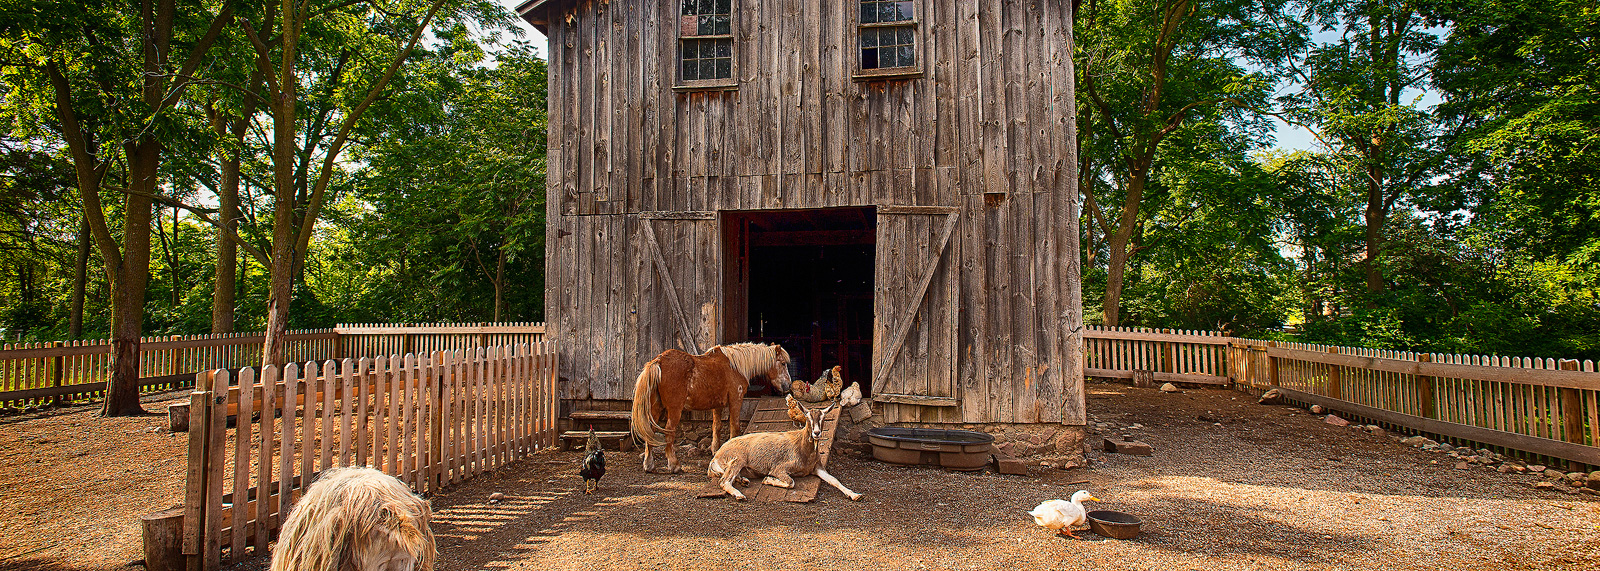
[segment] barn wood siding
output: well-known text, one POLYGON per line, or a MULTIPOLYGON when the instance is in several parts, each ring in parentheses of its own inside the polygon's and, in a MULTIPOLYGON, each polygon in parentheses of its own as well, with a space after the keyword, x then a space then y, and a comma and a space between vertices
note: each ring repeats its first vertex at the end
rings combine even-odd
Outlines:
MULTIPOLYGON (((889 421, 1083 423, 1079 325, 1070 17, 1064 3, 1021 0, 917 0, 919 78, 901 80, 855 81, 856 0, 734 0, 735 90, 673 91, 677 75, 676 0, 575 1, 549 2, 549 201, 551 234, 571 232, 549 240, 549 324, 565 342, 562 367, 564 398, 630 398, 639 366, 665 348, 686 348, 683 320, 704 349, 722 339, 723 259, 719 219, 650 219, 648 213, 907 205, 955 207, 958 222, 942 257, 941 286, 928 296, 897 362, 901 372, 920 376, 899 383, 930 394, 945 392, 960 399, 960 407, 887 404, 889 421), (665 280, 644 239, 643 224, 651 224, 681 307, 672 308, 665 280), (932 323, 956 322, 954 339, 927 331, 932 323)), ((910 222, 926 234, 937 234, 936 222, 910 222)))

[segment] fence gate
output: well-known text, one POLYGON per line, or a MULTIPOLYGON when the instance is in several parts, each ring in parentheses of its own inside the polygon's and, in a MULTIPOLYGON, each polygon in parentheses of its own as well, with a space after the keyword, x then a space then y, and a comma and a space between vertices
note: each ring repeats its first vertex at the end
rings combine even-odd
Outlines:
POLYGON ((557 414, 556 385, 557 355, 548 342, 355 360, 296 363, 277 368, 208 371, 198 374, 190 400, 189 456, 180 544, 188 570, 218 570, 225 555, 235 563, 248 553, 265 556, 267 545, 306 488, 323 470, 344 466, 370 466, 401 479, 417 493, 432 493, 477 474, 496 469, 554 443, 557 414))

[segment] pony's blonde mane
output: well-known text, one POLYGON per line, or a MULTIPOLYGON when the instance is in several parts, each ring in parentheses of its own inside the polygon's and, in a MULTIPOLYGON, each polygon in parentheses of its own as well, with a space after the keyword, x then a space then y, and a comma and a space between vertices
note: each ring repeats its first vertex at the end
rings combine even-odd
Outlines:
POLYGON ((774 366, 777 352, 782 351, 781 346, 774 350, 775 346, 768 344, 746 342, 728 345, 716 345, 712 349, 721 349, 723 354, 727 356, 733 368, 748 379, 758 374, 763 374, 774 366))
POLYGON ((362 561, 401 550, 416 560, 414 571, 432 571, 436 555, 434 538, 429 527, 431 512, 428 502, 416 496, 399 480, 374 469, 351 467, 329 469, 319 477, 295 506, 280 532, 271 563, 271 571, 340 571, 347 568, 361 569, 362 561))

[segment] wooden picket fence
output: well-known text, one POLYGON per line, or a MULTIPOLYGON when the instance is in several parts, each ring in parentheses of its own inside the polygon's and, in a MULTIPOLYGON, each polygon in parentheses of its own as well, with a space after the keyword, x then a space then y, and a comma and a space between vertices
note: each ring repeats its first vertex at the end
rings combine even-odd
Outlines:
POLYGON ((1600 466, 1600 377, 1594 362, 1562 359, 1416 353, 1308 344, 1234 339, 1229 348, 1233 377, 1243 385, 1262 390, 1278 388, 1291 399, 1308 404, 1320 404, 1345 415, 1467 443, 1497 447, 1540 461, 1564 460, 1573 464, 1571 469, 1600 466))
MULTIPOLYGON (((507 323, 373 324, 341 324, 335 328, 291 331, 287 338, 286 359, 299 362, 466 349, 476 347, 536 343, 544 340, 544 323, 507 323)), ((0 347, 0 406, 24 406, 90 399, 102 396, 110 371, 110 341, 105 339, 6 344, 0 347)), ((141 391, 163 391, 189 387, 198 372, 213 369, 237 369, 262 363, 263 332, 203 335, 151 337, 141 339, 139 372, 141 391)))
POLYGON ((248 554, 264 555, 273 532, 281 526, 296 501, 323 470, 340 466, 371 466, 401 479, 419 493, 432 493, 477 474, 492 470, 553 444, 556 437, 558 356, 551 344, 540 342, 383 357, 317 361, 261 369, 215 370, 199 373, 191 396, 188 464, 181 541, 188 569, 217 570, 224 560, 238 562, 248 554))
POLYGON ((1089 326, 1084 330, 1085 356, 1085 376, 1115 378, 1133 378, 1140 373, 1149 374, 1154 381, 1226 385, 1230 383, 1227 362, 1229 338, 1216 331, 1208 331, 1089 326))
POLYGON ((1488 446, 1535 461, 1570 464, 1571 469, 1600 466, 1600 374, 1592 361, 1465 355, 1426 354, 1234 338, 1218 332, 1093 326, 1085 328, 1085 375, 1095 377, 1146 379, 1153 381, 1229 385, 1258 392, 1276 388, 1298 403, 1322 405, 1348 418, 1477 446, 1488 446))

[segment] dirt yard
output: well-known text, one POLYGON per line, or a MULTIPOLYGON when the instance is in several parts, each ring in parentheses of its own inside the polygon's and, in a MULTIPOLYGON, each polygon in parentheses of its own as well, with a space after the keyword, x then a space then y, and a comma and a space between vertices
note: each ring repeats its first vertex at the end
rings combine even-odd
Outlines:
MULTIPOLYGON (((853 503, 826 485, 812 504, 759 504, 693 497, 705 484, 704 457, 688 459, 687 473, 673 476, 640 473, 636 456, 609 452, 611 470, 595 497, 581 494, 576 452, 548 452, 434 497, 441 570, 504 568, 523 570, 664 569, 1118 569, 1173 571, 1195 569, 1600 569, 1600 503, 1592 496, 1531 488, 1540 477, 1455 468, 1453 458, 1401 445, 1391 438, 1322 423, 1321 417, 1287 407, 1257 405, 1252 397, 1225 390, 1191 390, 1172 395, 1114 384, 1089 384, 1091 420, 1109 427, 1092 433, 1131 434, 1155 447, 1154 457, 1092 454, 1093 468, 1062 471, 1038 467, 1029 477, 891 466, 841 451, 830 470, 866 498, 853 503), (1144 534, 1131 541, 1106 540, 1083 529, 1082 540, 1061 539, 1034 525, 1025 512, 1044 499, 1062 498, 1086 488, 1105 501, 1090 508, 1115 509, 1144 517, 1144 534), (495 491, 508 495, 502 504, 485 501, 495 491)), ((148 430, 159 418, 102 421, 83 411, 44 417, 0 419, 5 501, 14 508, 0 515, 0 569, 122 569, 139 554, 136 515, 178 500, 183 440, 148 430)), ((266 569, 265 559, 245 561, 238 569, 266 569)))

